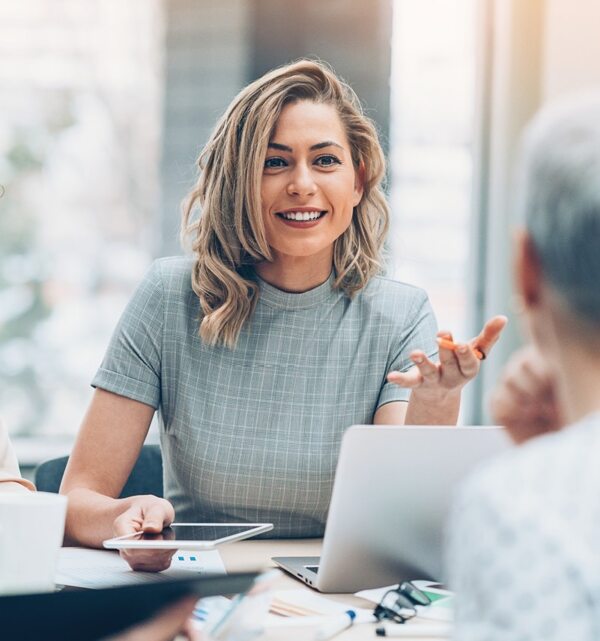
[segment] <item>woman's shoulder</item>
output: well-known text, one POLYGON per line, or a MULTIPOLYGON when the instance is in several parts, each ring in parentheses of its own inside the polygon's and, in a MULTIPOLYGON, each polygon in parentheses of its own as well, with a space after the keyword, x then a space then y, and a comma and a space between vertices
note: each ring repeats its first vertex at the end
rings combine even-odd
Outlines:
POLYGON ((392 279, 388 277, 378 275, 371 278, 361 293, 361 297, 367 305, 378 311, 397 313, 399 309, 417 309, 428 303, 428 297, 425 290, 417 286, 404 282, 392 279))
POLYGON ((173 310, 173 313, 197 314, 197 297, 192 290, 192 271, 194 263, 193 259, 183 256, 175 256, 156 259, 151 264, 133 296, 132 303, 139 312, 151 301, 152 306, 157 306, 173 310))
POLYGON ((161 287, 165 294, 179 294, 185 292, 191 291, 191 279, 194 259, 186 256, 173 256, 171 257, 165 257, 154 260, 150 267, 146 276, 147 281, 153 282, 161 287))

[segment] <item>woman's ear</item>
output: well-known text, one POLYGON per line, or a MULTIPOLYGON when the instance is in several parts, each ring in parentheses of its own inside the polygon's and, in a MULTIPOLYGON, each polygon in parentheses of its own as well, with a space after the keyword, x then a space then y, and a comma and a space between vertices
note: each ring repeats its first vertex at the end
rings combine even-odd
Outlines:
POLYGON ((354 195, 353 206, 356 207, 360 202, 363 196, 364 192, 365 177, 366 173, 365 166, 362 160, 359 165, 355 170, 354 195))
POLYGON ((526 308, 536 307, 539 303, 542 291, 543 278, 541 262, 537 251, 529 233, 524 229, 519 229, 515 235, 515 269, 516 289, 521 298, 523 303, 526 308))

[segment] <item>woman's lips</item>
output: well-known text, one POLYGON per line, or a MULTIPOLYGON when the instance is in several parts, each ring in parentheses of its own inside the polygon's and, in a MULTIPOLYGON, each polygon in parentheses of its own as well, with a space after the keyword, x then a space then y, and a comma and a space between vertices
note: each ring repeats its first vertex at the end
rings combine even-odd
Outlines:
POLYGON ((313 218, 306 220, 298 220, 299 216, 305 214, 314 215, 315 211, 314 210, 305 212, 299 211, 293 214, 295 218, 288 218, 282 213, 276 213, 277 218, 287 225, 292 227, 305 229, 316 226, 327 215, 327 211, 323 211, 319 212, 319 216, 317 218, 313 218))

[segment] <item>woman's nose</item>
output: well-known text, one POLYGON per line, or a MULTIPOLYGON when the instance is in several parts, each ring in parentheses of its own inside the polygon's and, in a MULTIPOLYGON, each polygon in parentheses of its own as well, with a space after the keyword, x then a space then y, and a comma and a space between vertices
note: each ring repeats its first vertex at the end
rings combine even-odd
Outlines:
POLYGON ((302 196, 307 195, 311 195, 315 193, 317 188, 310 168, 298 163, 290 177, 287 189, 289 195, 298 195, 302 196))

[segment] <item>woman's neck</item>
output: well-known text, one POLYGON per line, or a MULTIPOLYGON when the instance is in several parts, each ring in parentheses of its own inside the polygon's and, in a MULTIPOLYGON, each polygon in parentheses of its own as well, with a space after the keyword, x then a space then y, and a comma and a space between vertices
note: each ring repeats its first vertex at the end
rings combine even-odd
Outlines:
POLYGON ((283 291, 294 293, 301 293, 311 290, 325 282, 328 278, 332 269, 332 257, 330 253, 326 256, 311 256, 305 257, 283 256, 275 256, 274 261, 259 263, 255 269, 259 277, 271 285, 283 291))

